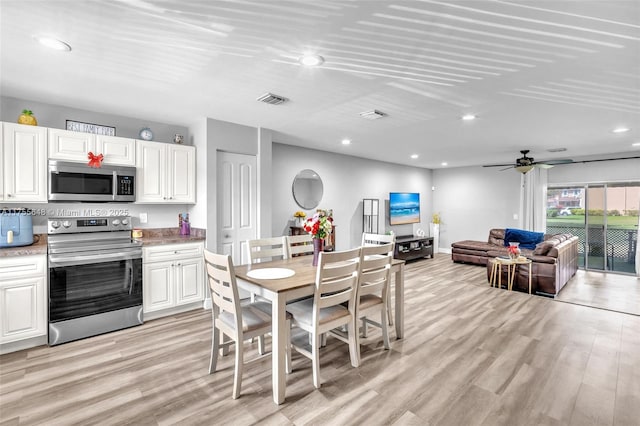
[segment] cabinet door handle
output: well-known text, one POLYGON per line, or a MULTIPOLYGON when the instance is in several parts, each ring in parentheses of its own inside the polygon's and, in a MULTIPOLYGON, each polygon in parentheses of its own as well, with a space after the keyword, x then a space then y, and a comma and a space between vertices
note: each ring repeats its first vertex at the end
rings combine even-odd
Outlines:
POLYGON ((8 199, 9 198, 13 196, 12 194, 7 194, 8 199))

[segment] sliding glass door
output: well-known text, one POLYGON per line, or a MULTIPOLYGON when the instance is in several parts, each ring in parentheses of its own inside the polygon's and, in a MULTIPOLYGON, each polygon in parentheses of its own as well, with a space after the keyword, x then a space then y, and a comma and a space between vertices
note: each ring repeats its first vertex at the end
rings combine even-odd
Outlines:
POLYGON ((580 238, 579 251, 579 266, 590 270, 613 271, 623 273, 634 273, 634 261, 637 248, 638 213, 640 201, 640 182, 591 184, 548 188, 547 211, 547 234, 570 233, 580 238))

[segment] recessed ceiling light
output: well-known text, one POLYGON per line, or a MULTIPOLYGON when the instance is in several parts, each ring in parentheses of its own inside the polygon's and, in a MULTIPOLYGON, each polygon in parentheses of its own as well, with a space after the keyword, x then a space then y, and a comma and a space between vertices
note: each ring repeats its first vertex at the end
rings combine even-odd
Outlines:
POLYGON ((415 159, 419 158, 419 155, 417 154, 412 154, 410 157, 410 158, 415 159))
POLYGON ((303 65, 309 67, 313 67, 318 66, 324 63, 324 58, 322 56, 315 54, 305 54, 305 55, 300 58, 299 57, 299 62, 303 65))
POLYGON ((341 141, 342 145, 349 145, 351 144, 351 140, 346 138, 341 141))
POLYGON ((472 114, 466 114, 462 116, 462 120, 466 121, 470 121, 475 119, 476 117, 476 115, 472 114))
POLYGON ((636 143, 632 143, 632 146, 637 147, 635 146, 640 146, 640 142, 634 142, 636 143))
POLYGON ((37 42, 44 46, 55 50, 64 51, 71 51, 72 49, 70 45, 62 41, 52 37, 40 35, 37 35, 33 37, 37 42))
POLYGON ((616 128, 611 132, 616 133, 624 133, 629 131, 630 129, 631 128, 623 127, 619 127, 617 128, 616 128))
POLYGON ((446 166, 449 164, 447 162, 443 162, 442 161, 441 166, 446 166))

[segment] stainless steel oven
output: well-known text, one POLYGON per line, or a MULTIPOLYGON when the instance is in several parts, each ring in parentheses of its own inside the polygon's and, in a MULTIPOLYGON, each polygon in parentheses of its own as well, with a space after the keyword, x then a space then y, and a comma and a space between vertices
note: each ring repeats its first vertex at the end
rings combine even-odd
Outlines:
POLYGON ((111 202, 135 202, 135 181, 136 171, 135 167, 117 166, 110 166, 106 165, 99 168, 93 168, 83 163, 63 162, 49 159, 49 186, 48 197, 49 201, 111 202))
POLYGON ((54 345, 136 325, 143 323, 142 302, 142 252, 141 243, 131 239, 131 217, 75 217, 71 218, 48 218, 49 279, 49 344, 54 345))

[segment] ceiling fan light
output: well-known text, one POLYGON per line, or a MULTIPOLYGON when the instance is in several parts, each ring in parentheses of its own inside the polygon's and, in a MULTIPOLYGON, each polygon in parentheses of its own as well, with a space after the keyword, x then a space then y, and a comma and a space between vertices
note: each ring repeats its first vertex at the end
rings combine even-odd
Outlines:
POLYGON ((525 174, 534 168, 534 166, 532 165, 523 165, 521 166, 514 167, 516 168, 514 169, 523 174, 525 174))

